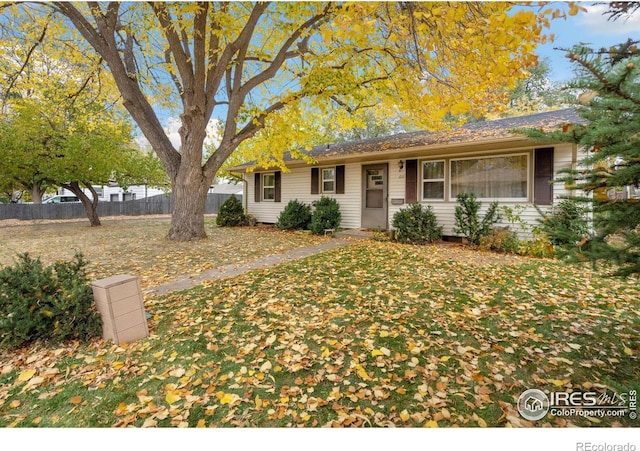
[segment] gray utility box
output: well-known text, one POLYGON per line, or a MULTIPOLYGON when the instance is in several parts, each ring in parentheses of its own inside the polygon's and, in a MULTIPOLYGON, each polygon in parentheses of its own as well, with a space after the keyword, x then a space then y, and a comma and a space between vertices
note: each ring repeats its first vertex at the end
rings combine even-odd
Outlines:
POLYGON ((103 329, 103 338, 112 340, 117 344, 125 342, 130 343, 149 336, 140 283, 137 277, 129 275, 118 275, 95 281, 91 284, 97 309, 102 317, 103 329))

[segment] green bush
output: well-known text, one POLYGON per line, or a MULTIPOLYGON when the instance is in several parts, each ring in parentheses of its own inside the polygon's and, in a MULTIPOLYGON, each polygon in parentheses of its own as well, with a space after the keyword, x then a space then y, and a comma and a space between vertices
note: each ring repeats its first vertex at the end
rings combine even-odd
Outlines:
POLYGON ((311 221, 309 228, 314 234, 321 235, 328 229, 336 229, 340 226, 341 220, 341 214, 338 202, 332 198, 323 196, 320 200, 313 202, 314 212, 313 210, 311 221))
POLYGON ((543 218, 538 221, 540 231, 547 235, 552 244, 558 246, 573 246, 584 237, 589 235, 589 223, 587 217, 588 209, 575 200, 569 199, 565 199, 553 207, 550 213, 546 213, 536 207, 543 218))
POLYGON ((242 203, 232 194, 221 206, 216 218, 216 225, 223 227, 231 227, 247 225, 248 222, 244 210, 242 203))
POLYGON ((394 229, 394 239, 399 242, 403 243, 418 244, 425 244, 430 243, 442 237, 443 228, 437 224, 437 220, 431 206, 424 207, 419 203, 414 203, 405 208, 401 209, 393 215, 392 225, 394 229))
POLYGON ((33 260, 27 252, 18 256, 15 266, 6 267, 0 270, 0 342, 3 346, 16 347, 38 340, 57 342, 69 339, 87 339, 102 334, 101 320, 95 306, 86 271, 87 262, 83 258, 82 254, 76 254, 73 261, 67 262, 61 261, 45 268, 39 258, 33 260))
POLYGON ((279 216, 275 224, 276 228, 283 230, 294 230, 301 229, 303 230, 308 228, 311 221, 311 206, 294 199, 289 202, 279 216))
POLYGON ((476 200, 475 194, 460 193, 457 197, 458 204, 455 208, 455 225, 453 231, 464 236, 472 245, 479 245, 481 237, 489 235, 492 230, 494 225, 500 221, 500 216, 497 202, 492 202, 489 207, 485 215, 481 220, 478 214, 481 206, 480 202, 476 200))

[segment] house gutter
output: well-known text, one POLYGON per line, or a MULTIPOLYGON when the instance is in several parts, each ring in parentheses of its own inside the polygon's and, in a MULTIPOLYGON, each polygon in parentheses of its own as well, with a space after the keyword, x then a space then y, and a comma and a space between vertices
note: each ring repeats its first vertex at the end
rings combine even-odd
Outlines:
MULTIPOLYGON (((489 149, 490 146, 516 144, 520 147, 524 148, 528 148, 546 144, 552 144, 556 142, 552 141, 541 141, 535 145, 519 136, 510 136, 495 139, 477 140, 468 140, 452 143, 421 145, 408 148, 402 148, 388 149, 376 151, 367 151, 344 154, 319 155, 314 157, 317 164, 326 164, 335 162, 348 163, 363 161, 384 161, 396 158, 404 158, 406 159, 420 157, 426 151, 433 155, 437 155, 442 152, 455 153, 455 150, 460 149, 460 154, 471 155, 479 155, 500 149, 489 149), (469 149, 472 144, 473 148, 469 149)), ((285 162, 289 168, 304 167, 309 165, 304 159, 286 160, 285 162)), ((238 171, 246 172, 250 165, 246 165, 233 168, 238 171)), ((274 168, 260 168, 261 170, 272 169, 274 168)))

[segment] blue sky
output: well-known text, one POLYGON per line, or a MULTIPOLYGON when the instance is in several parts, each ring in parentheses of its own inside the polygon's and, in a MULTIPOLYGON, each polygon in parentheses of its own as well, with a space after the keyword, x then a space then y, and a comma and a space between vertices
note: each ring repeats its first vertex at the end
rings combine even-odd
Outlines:
POLYGON ((553 81, 563 82, 573 78, 572 66, 569 60, 564 57, 565 52, 553 48, 569 48, 581 42, 586 43, 595 48, 608 47, 612 45, 624 42, 629 38, 640 39, 640 11, 627 20, 621 19, 610 21, 602 13, 608 8, 603 5, 595 5, 590 2, 577 2, 583 7, 587 8, 588 12, 582 12, 575 16, 569 16, 565 19, 552 20, 550 32, 555 34, 555 42, 538 47, 538 56, 549 58, 551 69, 551 77, 553 81))

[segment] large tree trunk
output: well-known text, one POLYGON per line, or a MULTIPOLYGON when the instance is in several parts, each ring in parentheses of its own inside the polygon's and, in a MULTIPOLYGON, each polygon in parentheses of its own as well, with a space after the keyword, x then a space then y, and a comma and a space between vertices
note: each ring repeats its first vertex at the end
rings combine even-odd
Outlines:
POLYGON ((205 230, 204 223, 205 205, 209 184, 195 178, 186 180, 182 183, 174 183, 172 187, 173 191, 173 199, 174 203, 171 221, 171 227, 166 238, 176 241, 190 241, 202 239, 207 237, 205 230))
POLYGON ((205 206, 208 190, 213 177, 206 177, 201 164, 202 154, 202 147, 205 135, 205 125, 203 121, 198 121, 194 124, 190 121, 182 121, 188 123, 191 127, 183 125, 180 130, 182 137, 182 156, 180 165, 175 176, 172 180, 173 207, 171 227, 166 238, 176 241, 191 241, 207 238, 204 223, 205 206))

